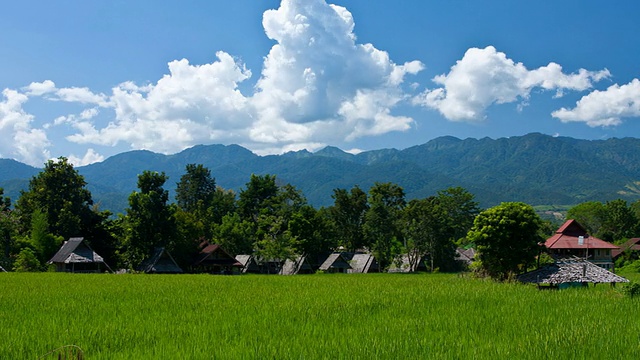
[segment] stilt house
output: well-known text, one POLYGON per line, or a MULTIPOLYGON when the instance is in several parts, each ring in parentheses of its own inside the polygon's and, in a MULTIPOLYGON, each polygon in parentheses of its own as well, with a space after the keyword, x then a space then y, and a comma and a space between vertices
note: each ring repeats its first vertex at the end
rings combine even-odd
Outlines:
POLYGON ((90 246, 85 242, 83 237, 74 237, 64 242, 58 252, 46 263, 55 265, 57 272, 72 272, 76 273, 99 272, 106 270, 111 271, 109 267, 104 261, 102 257, 92 250, 90 246))

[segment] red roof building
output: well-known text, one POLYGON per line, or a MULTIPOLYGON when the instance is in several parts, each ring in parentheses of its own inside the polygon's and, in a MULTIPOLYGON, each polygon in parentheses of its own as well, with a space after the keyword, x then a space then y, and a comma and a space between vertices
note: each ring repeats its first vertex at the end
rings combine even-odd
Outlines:
POLYGON ((613 269, 612 251, 620 248, 605 241, 589 235, 585 229, 575 220, 571 219, 566 221, 556 232, 554 235, 546 240, 545 246, 551 254, 560 258, 576 256, 587 260, 606 269, 613 269))
POLYGON ((204 272, 214 274, 228 274, 239 273, 243 265, 237 260, 229 254, 218 244, 210 244, 206 242, 201 244, 204 248, 202 249, 193 265, 193 269, 197 272, 204 272))

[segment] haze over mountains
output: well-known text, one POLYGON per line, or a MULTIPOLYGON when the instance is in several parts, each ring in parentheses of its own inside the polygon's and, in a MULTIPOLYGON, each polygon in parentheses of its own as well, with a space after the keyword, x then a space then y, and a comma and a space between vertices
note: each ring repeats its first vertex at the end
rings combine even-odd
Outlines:
MULTIPOLYGON (((459 139, 452 137, 439 137, 424 144, 402 150, 388 149, 368 151, 355 155, 347 153, 335 147, 328 147, 315 153, 304 151, 292 152, 281 155, 259 156, 237 145, 199 145, 172 155, 164 155, 146 151, 131 151, 111 157, 102 162, 76 168, 84 177, 96 203, 103 209, 109 209, 116 213, 123 212, 127 205, 127 197, 137 187, 137 176, 145 170, 163 171, 170 177, 164 188, 173 191, 188 163, 202 164, 210 169, 219 186, 238 191, 248 182, 251 174, 274 174, 281 183, 290 183, 302 191, 311 204, 318 207, 332 205, 332 189, 359 186, 365 191, 376 182, 394 182, 404 188, 408 199, 426 197, 451 186, 461 186, 474 194, 483 207, 492 206, 504 201, 520 201, 535 205, 570 205, 592 200, 603 201, 621 198, 630 201, 640 200, 640 139, 630 138, 599 140, 583 140, 532 133, 524 136, 495 139, 459 139)), ((29 179, 41 170, 12 160, 0 159, 0 185, 15 203, 21 189, 27 189, 29 179)))

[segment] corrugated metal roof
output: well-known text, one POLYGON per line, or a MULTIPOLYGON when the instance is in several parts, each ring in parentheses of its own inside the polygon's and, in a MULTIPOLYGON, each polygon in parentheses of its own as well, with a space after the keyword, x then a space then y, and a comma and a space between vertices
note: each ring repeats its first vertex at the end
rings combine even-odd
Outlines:
POLYGON ((154 248, 154 252, 151 257, 142 262, 142 263, 137 269, 138 271, 142 271, 146 273, 182 273, 183 271, 177 264, 169 252, 166 251, 164 247, 154 248))
POLYGON ((612 257, 616 257, 623 253, 623 252, 628 250, 635 251, 640 251, 640 238, 632 238, 628 240, 628 241, 621 245, 619 249, 612 250, 612 257))
POLYGON ((619 249, 617 246, 595 237, 589 236, 584 228, 575 220, 568 220, 558 229, 554 235, 545 241, 545 246, 549 249, 613 249, 619 249), (583 236, 582 246, 580 243, 580 236, 583 236))
POLYGON ((319 270, 326 271, 330 269, 350 269, 352 268, 346 260, 342 257, 340 253, 331 253, 327 258, 320 267, 319 270))

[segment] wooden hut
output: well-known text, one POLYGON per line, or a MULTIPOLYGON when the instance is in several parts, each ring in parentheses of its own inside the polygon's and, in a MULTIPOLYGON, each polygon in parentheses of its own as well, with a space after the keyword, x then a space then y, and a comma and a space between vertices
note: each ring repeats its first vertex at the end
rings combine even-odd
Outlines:
POLYGON ((410 259, 409 254, 403 254, 399 259, 399 261, 393 261, 387 272, 394 273, 410 273, 419 271, 424 272, 428 271, 425 261, 424 257, 419 256, 414 259, 410 259))
POLYGON ((240 269, 241 273, 255 273, 253 274, 261 273, 260 267, 256 259, 253 255, 241 254, 243 255, 238 255, 234 258, 242 265, 240 269))
POLYGON ((154 249, 152 256, 145 260, 136 270, 147 273, 162 274, 172 274, 183 273, 183 271, 178 265, 174 259, 167 250, 163 247, 159 247, 154 249))
POLYGON ((346 273, 352 268, 348 261, 339 253, 331 253, 326 259, 318 269, 327 273, 346 273))
POLYGON ((64 242, 58 252, 46 263, 55 265, 57 272, 71 272, 75 273, 100 272, 106 269, 111 271, 110 267, 105 263, 103 258, 99 255, 85 242, 83 237, 74 237, 64 242))
POLYGON ((200 252, 193 266, 194 271, 203 273, 218 274, 227 274, 240 273, 243 266, 243 264, 229 254, 218 244, 207 244, 200 252))
POLYGON ((598 283, 612 283, 610 284, 630 282, 628 280, 609 271, 582 258, 572 257, 573 258, 558 259, 555 263, 544 266, 537 270, 526 273, 518 276, 518 280, 525 283, 537 283, 539 286, 544 285, 557 288, 579 285, 583 286, 589 283, 597 284, 598 283))
POLYGON ((287 259, 280 270, 279 274, 282 275, 307 274, 313 274, 314 270, 312 266, 307 259, 307 257, 301 255, 293 259, 287 259))
POLYGON ((348 273, 366 273, 379 272, 379 265, 373 254, 367 253, 341 253, 344 259, 346 259, 352 268, 347 270, 348 273))

